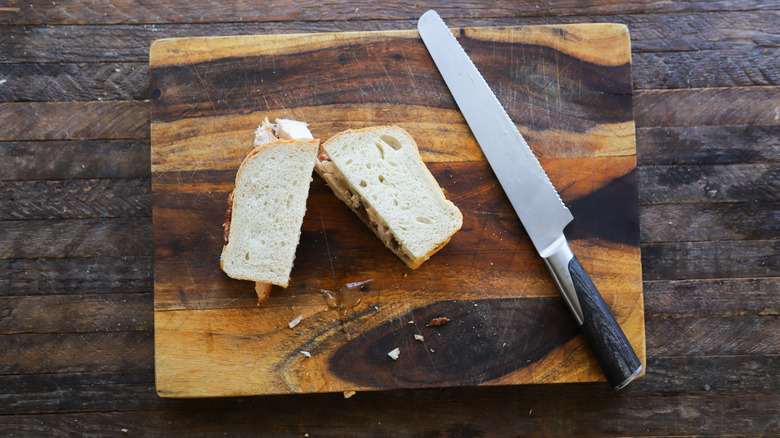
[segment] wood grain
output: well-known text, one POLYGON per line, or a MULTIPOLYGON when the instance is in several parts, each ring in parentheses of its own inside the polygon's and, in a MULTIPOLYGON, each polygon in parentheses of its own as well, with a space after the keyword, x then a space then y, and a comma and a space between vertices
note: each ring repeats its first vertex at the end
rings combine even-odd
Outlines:
POLYGON ((37 102, 23 103, 15 102, 13 103, 0 103, 0 141, 33 140, 124 139, 144 137, 148 134, 148 105, 143 102, 37 102), (49 123, 43 124, 39 121, 48 119, 49 123))
POLYGON ((94 219, 20 221, 3 221, 2 238, 0 242, 0 259, 67 257, 111 257, 152 255, 151 224, 148 218, 103 218, 94 219), (32 235, 39 236, 37 240, 31 242, 29 238, 32 235))
POLYGON ((724 125, 774 125, 777 121, 777 115, 780 110, 780 86, 768 86, 766 87, 754 87, 698 90, 667 90, 651 93, 637 92, 635 105, 638 109, 635 114, 636 126, 641 128, 661 126, 670 127, 711 126, 724 125), (689 111, 684 108, 691 108, 693 98, 697 101, 698 111, 689 111))
POLYGON ((112 140, 37 141, 18 141, 0 142, 0 159, 7 166, 0 166, 0 180, 62 180, 92 178, 150 178, 150 145, 148 137, 142 139, 112 140), (40 160, 44 156, 48 160, 40 160))
POLYGON ((53 429, 75 435, 99 435, 107 432, 142 434, 150 430, 169 435, 199 433, 203 435, 227 434, 248 435, 260 429, 269 434, 286 435, 330 435, 336 430, 362 436, 398 434, 411 436, 418 431, 427 436, 475 436, 484 435, 513 436, 519 430, 528 430, 527 436, 547 437, 572 432, 578 435, 624 436, 640 429, 646 436, 673 435, 693 435, 702 430, 717 430, 725 434, 742 435, 746 429, 756 434, 772 434, 776 429, 774 419, 778 398, 776 394, 741 394, 724 397, 709 395, 690 396, 665 394, 643 397, 648 410, 640 412, 626 404, 624 398, 616 400, 610 392, 596 392, 587 385, 548 385, 525 388, 480 388, 463 397, 462 391, 422 390, 377 394, 361 394, 357 400, 344 400, 341 395, 320 396, 304 399, 297 397, 265 403, 252 400, 234 406, 223 400, 211 405, 166 405, 166 409, 117 410, 94 412, 72 411, 56 415, 35 413, 7 416, 5 425, 14 430, 29 434, 43 434, 53 429), (483 406, 489 413, 508 413, 500 419, 473 411, 475 405, 483 406), (746 425, 739 420, 746 416, 755 420, 746 425), (606 421, 594 411, 618 420, 606 421), (568 412, 566 421, 559 420, 561 411, 568 412), (416 426, 408 426, 411 416, 416 426), (215 418, 214 411, 219 410, 222 414, 215 418), (335 414, 347 411, 350 415, 335 414), (580 401, 588 399, 587 406, 580 401))
POLYGON ((100 331, 102 332, 151 330, 153 323, 151 310, 153 306, 152 294, 105 293, 79 296, 63 295, 0 298, 0 308, 15 309, 11 313, 0 318, 0 335, 15 334, 100 331))
POLYGON ((63 294, 75 295, 110 291, 132 293, 153 291, 153 262, 151 256, 130 256, 122 253, 119 257, 36 258, 32 259, 8 259, 0 260, 0 269, 6 276, 1 283, 4 289, 4 296, 63 294))
MULTIPOLYGON (((155 324, 157 389, 162 396, 181 397, 463 385, 504 384, 602 380, 603 376, 565 309, 556 290, 498 185, 415 32, 393 32, 165 40, 155 43, 151 50, 152 153, 155 260, 155 324), (232 188, 235 168, 247 152, 258 117, 276 114, 308 121, 313 134, 324 139, 342 129, 389 123, 400 124, 415 136, 428 167, 464 215, 464 226, 451 243, 418 270, 406 270, 334 196, 318 177, 312 185, 290 288, 275 290, 259 308, 247 283, 226 278, 216 263, 220 250, 224 199, 232 188), (342 327, 316 291, 365 277, 373 279, 360 304, 349 315, 348 328, 356 338, 346 343, 342 327), (426 334, 425 346, 411 335, 440 312, 452 317, 453 323, 426 334), (405 353, 394 363, 385 354, 399 345, 405 353), (300 313, 304 320, 293 330, 285 326, 300 313), (242 382, 213 376, 244 375, 242 382)), ((540 156, 544 166, 579 219, 570 229, 574 248, 644 360, 644 338, 638 240, 634 141, 628 36, 624 26, 574 26, 460 30, 459 37, 540 156), (530 75, 516 59, 532 59, 538 70, 530 75), (608 226, 603 225, 604 212, 610 209, 608 226)))
POLYGON ((151 213, 151 185, 149 179, 120 179, 102 180, 82 179, 78 180, 0 182, 0 220, 68 219, 126 217, 148 217, 151 213))
POLYGON ((142 100, 148 98, 148 63, 100 63, 76 63, 0 64, 0 75, 5 81, 0 89, 0 101, 61 101, 142 100))
POLYGON ((780 266, 780 240, 774 240, 681 242, 651 243, 642 245, 643 276, 646 280, 664 279, 669 280, 705 278, 739 278, 774 277, 780 266))
POLYGON ((780 126, 776 125, 763 126, 759 125, 743 125, 737 126, 662 127, 637 129, 637 157, 639 166, 660 165, 767 163, 780 162, 780 126))

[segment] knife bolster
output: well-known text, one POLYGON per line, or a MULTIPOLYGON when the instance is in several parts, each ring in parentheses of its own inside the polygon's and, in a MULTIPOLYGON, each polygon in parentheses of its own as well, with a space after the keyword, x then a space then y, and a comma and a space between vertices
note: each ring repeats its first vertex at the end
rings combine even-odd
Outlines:
POLYGON ((553 248, 552 253, 543 257, 546 265, 553 277, 557 286, 570 310, 580 326, 584 324, 584 317, 570 272, 569 267, 569 263, 575 257, 564 235, 563 234, 547 249, 553 248))

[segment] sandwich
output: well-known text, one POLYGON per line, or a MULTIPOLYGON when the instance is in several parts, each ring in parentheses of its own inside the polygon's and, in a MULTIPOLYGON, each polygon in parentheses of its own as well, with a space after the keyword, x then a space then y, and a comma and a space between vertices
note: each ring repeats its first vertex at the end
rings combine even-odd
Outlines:
POLYGON ((312 139, 305 123, 277 118, 275 126, 265 119, 255 133, 255 147, 242 162, 237 172, 234 189, 228 198, 228 205, 224 226, 224 244, 220 259, 221 268, 230 278, 255 281, 258 303, 268 297, 272 284, 287 287, 300 235, 313 168, 320 141, 312 139))
POLYGON ((348 130, 335 135, 322 144, 315 165, 315 170, 326 182, 337 197, 347 204, 387 247, 412 269, 416 269, 449 242, 452 235, 462 227, 462 214, 456 206, 448 200, 421 158, 415 141, 405 130, 396 126, 380 126, 354 130, 348 130))

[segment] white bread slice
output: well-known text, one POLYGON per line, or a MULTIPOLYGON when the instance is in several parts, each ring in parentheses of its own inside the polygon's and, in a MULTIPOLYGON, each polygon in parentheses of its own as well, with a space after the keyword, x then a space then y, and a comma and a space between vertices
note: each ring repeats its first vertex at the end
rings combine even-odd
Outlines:
MULTIPOLYGON (((220 261, 222 270, 232 278, 272 284, 287 287, 300 235, 301 226, 306 207, 306 201, 319 141, 274 140, 256 147, 243 161, 236 175, 236 185, 231 197, 226 224, 225 242, 220 261)), ((257 285, 258 298, 262 299, 260 285, 257 285)), ((268 294, 268 287, 264 285, 263 293, 268 294)))
POLYGON ((462 214, 456 206, 448 200, 421 158, 415 141, 406 131, 396 126, 380 126, 342 132, 334 136, 321 145, 315 168, 339 198, 349 206, 377 235, 388 248, 399 256, 410 268, 415 269, 450 241, 451 236, 462 227, 462 214))

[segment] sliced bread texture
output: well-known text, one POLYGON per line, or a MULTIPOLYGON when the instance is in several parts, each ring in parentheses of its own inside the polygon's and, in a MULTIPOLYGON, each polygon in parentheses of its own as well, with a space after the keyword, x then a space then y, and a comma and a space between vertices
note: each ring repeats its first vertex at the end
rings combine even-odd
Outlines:
POLYGON ((412 269, 416 269, 450 241, 451 236, 462 227, 462 214, 456 206, 448 200, 421 158, 415 141, 406 131, 397 126, 379 126, 355 130, 348 130, 337 134, 321 145, 315 168, 331 188, 336 196, 344 202, 372 229, 382 242, 412 269))
POLYGON ((230 197, 225 224, 225 242, 220 260, 222 270, 231 278, 255 281, 258 297, 261 301, 271 288, 266 283, 287 287, 300 235, 313 168, 319 144, 319 140, 289 140, 268 138, 268 126, 261 125, 256 134, 256 138, 262 135, 269 141, 256 146, 243 161, 237 173, 235 187, 230 197))

